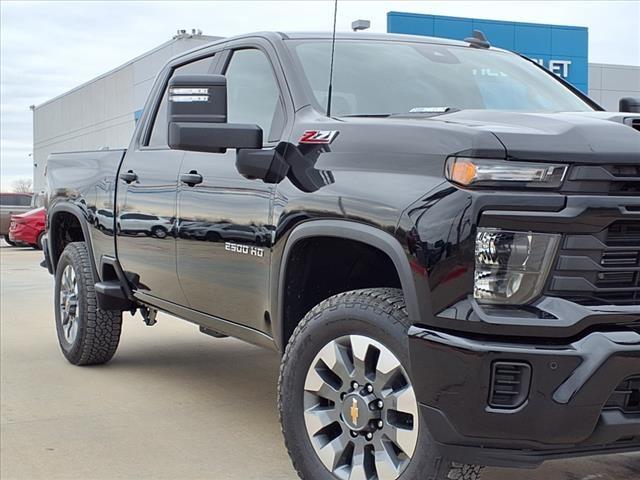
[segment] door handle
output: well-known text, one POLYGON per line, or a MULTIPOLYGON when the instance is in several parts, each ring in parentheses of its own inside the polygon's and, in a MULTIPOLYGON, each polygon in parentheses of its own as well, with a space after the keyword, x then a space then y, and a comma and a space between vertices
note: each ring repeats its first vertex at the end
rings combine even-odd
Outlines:
POLYGON ((120 173, 119 177, 123 180, 128 184, 138 180, 138 177, 136 173, 131 170, 128 170, 130 171, 120 173))
POLYGON ((180 174, 180 181, 192 187, 203 182, 203 177, 197 171, 193 170, 188 173, 180 174))

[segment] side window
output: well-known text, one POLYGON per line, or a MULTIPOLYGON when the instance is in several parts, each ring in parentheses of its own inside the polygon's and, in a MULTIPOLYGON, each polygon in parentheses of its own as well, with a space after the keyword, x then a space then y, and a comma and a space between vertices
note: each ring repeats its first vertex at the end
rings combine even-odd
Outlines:
POLYGON ((257 124, 262 128, 265 141, 279 140, 282 129, 283 113, 280 100, 280 93, 270 62, 264 53, 255 49, 235 50, 226 71, 228 122, 233 123, 257 124))
POLYGON ((17 194, 2 194, 0 197, 0 204, 10 206, 31 206, 31 196, 27 195, 17 194))
MULTIPOLYGON (((147 146, 151 147, 158 148, 166 147, 168 141, 167 137, 168 133, 167 116, 167 88, 165 88, 161 102, 156 114, 147 146)), ((215 56, 210 56, 181 66, 177 68, 172 72, 172 76, 176 74, 203 74, 212 73, 215 56)))

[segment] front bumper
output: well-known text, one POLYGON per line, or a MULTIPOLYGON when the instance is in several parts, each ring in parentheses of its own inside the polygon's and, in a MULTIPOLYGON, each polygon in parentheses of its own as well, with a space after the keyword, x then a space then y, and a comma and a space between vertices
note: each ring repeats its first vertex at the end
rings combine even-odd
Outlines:
POLYGON ((461 462, 501 466, 535 466, 548 459, 603 453, 640 450, 640 411, 636 406, 638 392, 630 394, 627 404, 611 404, 611 399, 619 386, 629 379, 640 377, 640 333, 629 328, 612 331, 593 332, 567 344, 525 343, 503 340, 489 341, 480 337, 464 337, 414 325, 410 330, 409 346, 416 393, 421 406, 421 412, 434 438, 447 457, 461 462), (492 375, 496 362, 512 362, 528 366, 530 374, 522 404, 515 408, 496 408, 488 404, 495 385, 492 375))

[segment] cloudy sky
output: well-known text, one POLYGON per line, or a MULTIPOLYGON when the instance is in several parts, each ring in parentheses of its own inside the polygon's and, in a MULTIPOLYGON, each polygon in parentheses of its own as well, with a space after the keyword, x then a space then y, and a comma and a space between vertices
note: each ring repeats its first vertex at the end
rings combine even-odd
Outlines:
MULTIPOLYGON (((333 17, 333 1, 237 1, 81 2, 33 2, 0 0, 0 88, 1 112, 0 127, 1 145, 0 160, 1 190, 7 190, 15 179, 32 177, 32 120, 29 105, 39 104, 123 63, 170 39, 177 29, 199 28, 209 35, 228 36, 260 30, 330 30, 333 17)), ((640 65, 640 1, 355 1, 339 0, 337 30, 348 30, 352 19, 363 18, 371 20, 373 31, 386 31, 386 13, 391 10, 468 17, 584 26, 590 29, 590 62, 640 65)))

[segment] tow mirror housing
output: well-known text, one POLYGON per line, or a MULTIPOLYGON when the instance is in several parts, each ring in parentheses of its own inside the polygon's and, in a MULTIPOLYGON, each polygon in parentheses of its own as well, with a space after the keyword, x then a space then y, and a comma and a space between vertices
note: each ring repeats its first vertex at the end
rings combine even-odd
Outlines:
POLYGON ((627 97, 619 99, 619 112, 636 113, 640 113, 640 98, 627 97))
POLYGON ((289 170, 289 165, 282 154, 277 149, 261 149, 259 150, 245 149, 238 151, 236 162, 236 168, 241 175, 248 179, 262 179, 265 183, 276 184, 280 182, 286 177, 289 170))
POLYGON ((224 153, 227 148, 241 149, 245 148, 256 149, 262 148, 262 129, 257 125, 227 123, 227 102, 226 79, 223 75, 202 74, 198 75, 176 75, 170 79, 168 90, 168 144, 171 149, 203 152, 224 153))

